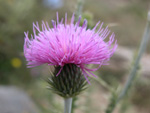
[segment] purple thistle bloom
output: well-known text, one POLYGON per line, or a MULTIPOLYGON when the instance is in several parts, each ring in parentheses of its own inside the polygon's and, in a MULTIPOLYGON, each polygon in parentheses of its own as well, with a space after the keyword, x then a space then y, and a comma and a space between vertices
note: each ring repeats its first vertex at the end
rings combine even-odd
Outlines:
POLYGON ((62 67, 56 76, 58 76, 62 69, 65 64, 74 64, 81 68, 83 74, 88 82, 89 82, 87 78, 91 75, 95 77, 97 76, 91 72, 95 71, 101 67, 101 65, 106 65, 110 58, 113 54, 117 47, 117 42, 116 40, 114 46, 111 45, 114 41, 115 34, 113 32, 109 37, 109 41, 105 43, 104 39, 110 34, 110 30, 108 30, 108 27, 104 28, 102 28, 103 23, 102 23, 97 31, 95 31, 98 26, 100 23, 99 21, 93 29, 87 29, 87 20, 84 20, 83 24, 84 25, 80 26, 81 15, 78 20, 74 25, 74 14, 73 14, 70 25, 69 23, 68 25, 67 18, 67 13, 65 16, 65 21, 63 24, 63 18, 60 22, 59 20, 58 13, 57 14, 57 21, 56 23, 53 19, 52 22, 53 28, 50 28, 48 23, 46 22, 47 23, 42 22, 42 30, 40 30, 38 23, 34 24, 33 22, 33 35, 31 35, 31 39, 29 39, 28 35, 28 31, 26 34, 25 32, 24 53, 25 57, 28 63, 29 64, 27 64, 29 68, 41 65, 46 63, 49 65, 57 66, 61 66, 62 67), (100 65, 95 69, 91 69, 86 66, 89 64, 95 64, 100 65))

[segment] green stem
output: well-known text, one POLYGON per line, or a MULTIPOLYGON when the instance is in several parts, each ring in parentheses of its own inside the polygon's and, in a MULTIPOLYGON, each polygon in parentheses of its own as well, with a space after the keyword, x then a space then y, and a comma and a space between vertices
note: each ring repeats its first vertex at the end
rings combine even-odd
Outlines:
POLYGON ((118 98, 115 99, 115 102, 114 100, 109 103, 114 103, 113 104, 113 106, 110 104, 111 105, 111 109, 108 108, 110 107, 109 105, 106 111, 106 112, 106 113, 112 113, 116 106, 119 101, 124 98, 124 97, 128 91, 131 85, 132 85, 132 81, 134 80, 136 76, 136 72, 138 68, 140 60, 142 56, 143 55, 148 43, 150 36, 150 12, 149 10, 148 16, 148 20, 145 30, 142 40, 142 42, 141 42, 137 57, 136 58, 135 62, 131 71, 128 78, 122 91, 118 97, 118 98), (109 112, 107 112, 107 111, 109 110, 109 112))
POLYGON ((112 92, 115 90, 111 87, 103 80, 99 77, 98 78, 92 77, 92 78, 98 82, 104 87, 108 90, 112 92))
POLYGON ((72 103, 72 98, 65 98, 64 101, 64 106, 65 104, 64 109, 64 113, 71 113, 72 103))
POLYGON ((78 19, 78 16, 81 15, 83 7, 84 1, 85 0, 78 0, 75 13, 75 21, 79 20, 78 19))
POLYGON ((150 12, 149 10, 148 16, 148 20, 145 30, 142 41, 140 45, 140 46, 137 57, 134 64, 132 69, 129 75, 127 82, 126 81, 125 86, 119 96, 117 100, 118 103, 126 94, 128 90, 132 83, 132 82, 134 79, 136 75, 137 70, 139 65, 140 60, 142 56, 143 55, 148 43, 150 36, 150 12))

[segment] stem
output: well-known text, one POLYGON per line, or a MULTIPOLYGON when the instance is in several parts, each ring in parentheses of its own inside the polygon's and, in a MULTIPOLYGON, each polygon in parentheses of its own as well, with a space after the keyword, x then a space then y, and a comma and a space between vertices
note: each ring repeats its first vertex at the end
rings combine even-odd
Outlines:
POLYGON ((78 19, 78 16, 81 15, 83 7, 84 1, 85 0, 78 0, 77 3, 75 14, 75 21, 79 20, 78 19))
POLYGON ((72 103, 72 98, 65 98, 64 101, 65 106, 64 107, 64 113, 71 113, 72 103))
POLYGON ((99 77, 97 78, 96 78, 92 76, 92 78, 98 82, 104 87, 108 90, 112 92, 115 90, 107 84, 104 80, 101 80, 103 79, 99 77))
MULTIPOLYGON (((145 30, 142 41, 140 45, 140 46, 137 57, 136 58, 135 62, 131 71, 128 78, 127 83, 126 81, 125 86, 120 94, 116 100, 116 101, 113 105, 109 111, 110 112, 105 111, 107 112, 105 113, 112 113, 118 102, 122 99, 123 99, 123 98, 126 94, 132 84, 132 82, 134 79, 136 75, 136 72, 138 68, 140 60, 142 56, 143 55, 148 43, 150 36, 150 10, 148 13, 148 20, 145 30)), ((112 100, 111 102, 113 102, 112 100)), ((107 109, 109 109, 108 107, 107 109)))
POLYGON ((150 36, 150 12, 149 10, 148 16, 148 20, 145 30, 142 41, 140 45, 140 46, 137 57, 136 58, 135 62, 131 71, 128 78, 127 83, 126 81, 125 86, 119 96, 117 100, 118 103, 126 94, 128 90, 132 83, 132 82, 134 79, 136 75, 136 72, 138 68, 140 60, 142 56, 143 55, 148 43, 150 36))

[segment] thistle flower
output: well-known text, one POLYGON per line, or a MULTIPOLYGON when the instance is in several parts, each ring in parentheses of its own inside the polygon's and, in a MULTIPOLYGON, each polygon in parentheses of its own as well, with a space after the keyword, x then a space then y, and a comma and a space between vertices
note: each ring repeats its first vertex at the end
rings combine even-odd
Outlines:
MULTIPOLYGON (((72 16, 71 21, 68 25, 67 16, 67 12, 65 16, 65 21, 63 24, 63 17, 60 22, 59 20, 58 13, 57 14, 57 21, 56 23, 53 19, 52 22, 53 27, 51 28, 50 28, 48 23, 46 22, 42 22, 42 29, 40 30, 38 23, 33 23, 33 35, 31 35, 31 39, 29 39, 28 34, 28 32, 25 33, 24 52, 25 57, 28 63, 29 64, 27 64, 29 68, 37 66, 44 64, 52 65, 56 67, 57 67, 57 71, 55 71, 55 77, 64 76, 62 72, 65 66, 70 66, 70 64, 77 67, 76 68, 77 70, 81 69, 81 71, 80 75, 84 77, 89 84, 88 76, 92 76, 96 77, 97 76, 93 74, 93 71, 95 71, 101 67, 101 65, 106 65, 110 58, 113 54, 117 46, 117 42, 116 40, 114 46, 111 45, 114 41, 115 34, 113 32, 109 37, 109 41, 105 43, 104 39, 110 34, 110 30, 108 30, 108 27, 104 28, 102 28, 103 23, 98 22, 93 29, 87 29, 87 20, 85 19, 82 26, 80 26, 81 15, 76 23, 74 23, 74 13, 72 16), (92 69, 87 67, 88 64, 95 64, 99 66, 95 69, 92 69), (99 24, 100 24, 100 26, 96 32, 96 30, 99 24)), ((71 80, 70 83, 72 82, 71 80)), ((57 85, 52 85, 55 86, 57 85)))

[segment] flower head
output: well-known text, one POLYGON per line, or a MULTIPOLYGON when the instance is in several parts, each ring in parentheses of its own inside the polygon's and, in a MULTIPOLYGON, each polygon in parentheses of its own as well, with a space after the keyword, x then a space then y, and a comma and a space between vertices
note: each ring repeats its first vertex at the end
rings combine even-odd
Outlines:
POLYGON ((115 34, 113 32, 110 36, 108 35, 110 34, 110 30, 108 30, 108 27, 104 28, 102 28, 103 23, 98 22, 93 29, 87 29, 87 20, 85 19, 82 26, 80 26, 81 15, 76 23, 74 23, 74 13, 71 19, 71 23, 69 24, 68 25, 67 18, 67 13, 65 16, 65 20, 64 24, 62 18, 60 22, 59 20, 58 13, 57 14, 57 21, 56 23, 53 19, 52 22, 53 27, 51 28, 50 28, 48 23, 42 23, 42 28, 41 30, 37 22, 35 25, 33 22, 33 35, 31 35, 31 39, 30 40, 28 36, 28 32, 26 33, 25 33, 24 54, 26 59, 28 63, 28 67, 33 67, 47 63, 49 65, 60 66, 61 68, 57 75, 55 76, 58 76, 63 68, 65 64, 74 64, 81 69, 83 74, 87 80, 88 81, 87 77, 91 75, 95 76, 96 77, 91 71, 95 71, 101 67, 101 65, 105 65, 110 58, 113 54, 117 46, 116 40, 114 46, 111 45, 114 41, 115 34), (89 64, 95 64, 100 65, 95 69, 91 69, 86 66, 89 64), (109 41, 105 43, 104 38, 109 37, 109 41), (96 32, 96 30, 99 24, 100 24, 100 26, 96 32))

